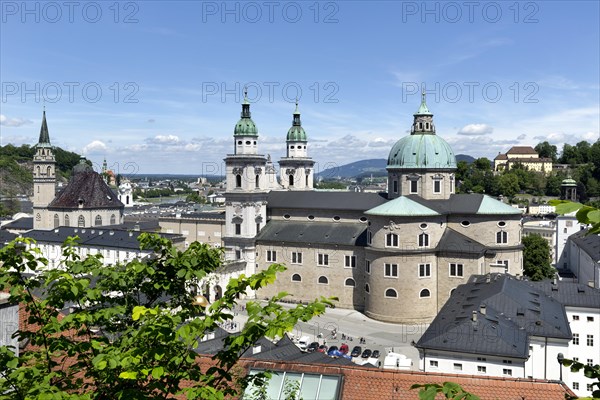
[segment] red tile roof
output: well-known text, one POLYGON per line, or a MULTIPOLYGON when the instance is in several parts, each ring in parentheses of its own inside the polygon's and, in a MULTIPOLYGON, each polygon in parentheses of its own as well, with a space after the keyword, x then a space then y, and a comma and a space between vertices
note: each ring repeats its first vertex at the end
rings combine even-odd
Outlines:
POLYGON ((514 146, 505 154, 536 154, 537 156, 537 153, 532 147, 528 146, 514 146))

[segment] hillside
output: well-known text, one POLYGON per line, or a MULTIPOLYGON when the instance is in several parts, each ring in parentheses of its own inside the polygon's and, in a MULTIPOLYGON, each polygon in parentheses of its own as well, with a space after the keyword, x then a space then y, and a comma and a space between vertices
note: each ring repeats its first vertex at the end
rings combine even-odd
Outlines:
MULTIPOLYGON (((5 198, 11 198, 17 196, 31 196, 33 189, 33 164, 32 160, 35 152, 35 147, 24 145, 17 147, 10 144, 5 146, 0 146, 0 197, 5 198)), ((60 181, 67 181, 71 174, 72 168, 79 162, 80 156, 75 153, 66 151, 56 146, 55 153, 57 168, 57 179, 60 181)), ((6 205, 0 208, 0 213, 9 214, 20 211, 14 209, 15 202, 10 202, 14 206, 6 205)))
MULTIPOLYGON (((326 169, 316 174, 316 177, 326 180, 330 179, 367 177, 372 175, 374 177, 383 176, 387 175, 386 167, 387 163, 387 159, 371 159, 367 160, 362 160, 347 164, 326 169)), ((462 154, 458 154, 456 157, 457 161, 465 161, 468 163, 474 162, 475 158, 471 156, 462 154)))

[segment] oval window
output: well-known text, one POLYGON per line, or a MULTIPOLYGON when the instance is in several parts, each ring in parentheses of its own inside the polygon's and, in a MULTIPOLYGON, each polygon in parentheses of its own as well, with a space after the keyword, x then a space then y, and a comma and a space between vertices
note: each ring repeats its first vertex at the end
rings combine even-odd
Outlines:
POLYGON ((292 144, 290 147, 290 149, 294 149, 295 148, 292 144))
POLYGON ((239 142, 238 140, 238 145, 242 145, 243 142, 240 140, 239 142))
POLYGON ((246 141, 246 145, 250 145, 251 143, 251 141, 246 141))
POLYGON ((470 225, 470 222, 467 220, 462 221, 460 224, 462 225, 460 226, 467 227, 470 225))
POLYGON ((307 218, 312 221, 312 219, 313 221, 315 217, 314 216, 314 215, 308 215, 308 217, 307 218))
POLYGON ((340 217, 336 215, 336 216, 333 217, 333 220, 336 221, 340 221, 341 218, 340 217))
POLYGON ((500 227, 504 227, 506 226, 506 222, 504 221, 500 221, 496 224, 500 227))
POLYGON ((285 214, 283 217, 284 219, 288 220, 292 217, 288 214, 285 214))
POLYGON ((420 228, 424 230, 425 229, 427 229, 428 225, 426 223, 422 223, 421 225, 420 223, 420 228))
POLYGON ((367 222, 367 217, 364 217, 364 216, 360 218, 359 221, 365 223, 363 222, 367 222))

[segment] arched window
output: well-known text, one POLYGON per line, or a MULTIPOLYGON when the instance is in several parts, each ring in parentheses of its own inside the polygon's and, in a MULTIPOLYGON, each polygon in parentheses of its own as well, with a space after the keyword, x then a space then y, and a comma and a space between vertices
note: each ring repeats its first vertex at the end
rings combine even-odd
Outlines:
POLYGON ((260 187, 259 182, 260 182, 259 180, 260 176, 258 175, 256 175, 255 180, 255 187, 258 188, 260 187))
POLYGON ((328 278, 324 276, 320 276, 318 279, 318 283, 321 284, 328 284, 328 278))
POLYGON ((351 278, 347 278, 345 281, 344 285, 350 287, 356 287, 355 280, 351 278))
POLYGON ((298 274, 293 274, 291 280, 294 282, 301 282, 302 280, 301 276, 298 274))
POLYGON ((110 224, 112 225, 116 224, 116 218, 114 214, 112 214, 110 218, 110 224))
POLYGON ((419 236, 418 241, 419 247, 429 247, 429 235, 425 233, 421 233, 419 236))
POLYGON ((498 231, 496 234, 496 243, 499 244, 505 244, 508 242, 507 239, 507 232, 503 231, 498 231))
POLYGON ((241 188, 242 184, 242 178, 240 174, 237 174, 236 177, 236 186, 237 188, 241 188))
POLYGON ((70 219, 68 214, 64 216, 64 225, 68 227, 70 226, 70 219))
POLYGON ((308 187, 309 185, 309 177, 310 176, 306 175, 305 180, 305 186, 308 187))
POLYGON ((40 170, 40 166, 37 166, 37 176, 40 176, 41 172, 40 170))
POLYGON ((78 218, 78 227, 85 227, 85 219, 83 215, 80 215, 78 218))
POLYGON ((54 217, 54 226, 55 228, 59 227, 60 223, 58 214, 55 214, 54 217))
POLYGON ((47 168, 47 177, 50 177, 51 175, 51 168, 49 165, 47 168))
POLYGON ((130 199, 129 201, 129 195, 125 195, 127 196, 125 197, 126 203, 124 204, 129 204, 130 199))
POLYGON ((427 298, 431 296, 431 294, 429 290, 427 289, 422 289, 420 292, 419 297, 422 298, 427 298))
POLYGON ((369 284, 365 284, 365 291, 366 293, 370 293, 370 288, 369 284))
POLYGON ((387 235, 386 233, 386 247, 398 247, 399 245, 399 239, 397 234, 392 233, 388 233, 387 235))
POLYGON ((102 217, 99 215, 98 214, 95 218, 95 220, 94 225, 97 226, 101 226, 102 224, 102 217))
POLYGON ((385 290, 385 297, 390 298, 397 298, 398 296, 397 292, 395 289, 389 288, 385 290))
POLYGON ((290 188, 292 186, 294 186, 294 177, 293 175, 289 175, 289 184, 290 188))

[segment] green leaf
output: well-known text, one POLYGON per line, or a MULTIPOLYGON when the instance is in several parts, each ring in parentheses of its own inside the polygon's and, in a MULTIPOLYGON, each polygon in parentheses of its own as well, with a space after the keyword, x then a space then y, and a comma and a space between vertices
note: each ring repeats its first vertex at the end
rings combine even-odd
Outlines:
POLYGON ((130 380, 137 379, 137 377, 138 373, 134 371, 124 371, 119 374, 119 378, 126 379, 132 379, 130 380))
POLYGON ((141 306, 136 306, 133 308, 132 319, 135 321, 139 320, 140 317, 144 315, 147 311, 147 310, 145 307, 141 306))
POLYGON ((163 367, 159 366, 157 367, 155 367, 152 371, 152 375, 155 379, 159 379, 164 374, 164 370, 163 367))

